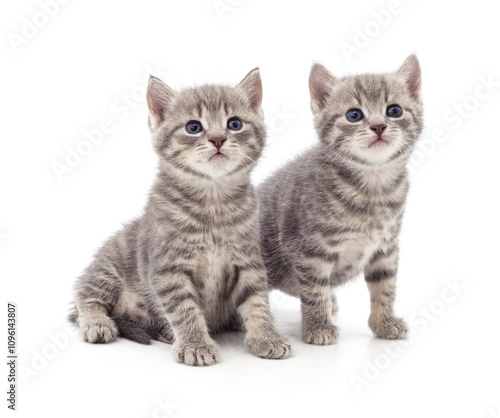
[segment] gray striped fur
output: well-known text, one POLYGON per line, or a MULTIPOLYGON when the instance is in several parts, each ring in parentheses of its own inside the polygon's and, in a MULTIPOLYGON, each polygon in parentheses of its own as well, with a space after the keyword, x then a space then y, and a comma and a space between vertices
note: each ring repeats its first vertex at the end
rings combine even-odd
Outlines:
POLYGON ((368 74, 337 79, 318 63, 313 66, 310 77, 311 104, 315 126, 320 140, 318 144, 279 170, 259 188, 261 207, 260 217, 263 253, 271 287, 301 298, 302 335, 305 342, 313 344, 331 344, 337 342, 338 332, 330 317, 338 308, 333 289, 363 272, 370 292, 371 304, 370 327, 378 337, 391 339, 406 338, 408 328, 402 319, 395 317, 393 309, 398 262, 398 241, 408 188, 407 161, 422 130, 423 111, 420 93, 420 68, 416 57, 411 55, 397 72, 388 74, 368 74), (361 109, 366 117, 359 122, 348 122, 345 113, 354 108, 361 109), (391 118, 386 115, 386 106, 397 104, 404 110, 400 118, 391 118), (387 142, 372 143, 378 136, 370 127, 383 124, 387 126, 381 136, 387 142))
POLYGON ((208 85, 176 92, 154 77, 150 78, 147 96, 150 113, 149 121, 154 147, 159 156, 159 171, 143 215, 130 223, 108 240, 98 252, 93 262, 76 282, 75 309, 70 318, 80 326, 84 340, 93 343, 108 343, 120 336, 147 344, 153 339, 174 343, 174 357, 179 362, 191 365, 210 365, 218 360, 218 348, 210 334, 225 330, 246 330, 246 344, 255 355, 265 358, 286 358, 292 347, 275 329, 269 308, 267 276, 260 249, 257 199, 248 177, 264 147, 265 129, 261 108, 262 88, 259 72, 256 68, 236 88, 208 85), (187 133, 186 124, 193 120, 202 122, 203 130, 196 134, 187 133), (236 116, 244 123, 240 131, 228 130, 227 120, 236 116), (215 138, 223 141, 218 156, 215 138))

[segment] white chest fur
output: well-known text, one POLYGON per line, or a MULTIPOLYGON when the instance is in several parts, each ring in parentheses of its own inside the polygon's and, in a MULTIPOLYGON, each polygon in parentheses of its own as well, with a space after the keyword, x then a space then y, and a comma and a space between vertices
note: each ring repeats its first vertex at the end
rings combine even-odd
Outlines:
POLYGON ((385 229, 375 230, 370 233, 362 234, 354 234, 346 238, 338 248, 337 250, 339 255, 337 264, 334 269, 337 271, 347 271, 351 272, 351 276, 356 275, 363 271, 373 254, 380 249, 384 250, 388 249, 386 243, 390 235, 389 228, 385 229))
POLYGON ((230 275, 233 271, 232 262, 232 254, 229 248, 215 244, 211 242, 204 245, 204 249, 199 254, 197 267, 195 273, 195 279, 198 284, 199 302, 210 328, 215 329, 222 323, 228 319, 230 309, 228 308, 229 304, 225 303, 224 296, 230 275))

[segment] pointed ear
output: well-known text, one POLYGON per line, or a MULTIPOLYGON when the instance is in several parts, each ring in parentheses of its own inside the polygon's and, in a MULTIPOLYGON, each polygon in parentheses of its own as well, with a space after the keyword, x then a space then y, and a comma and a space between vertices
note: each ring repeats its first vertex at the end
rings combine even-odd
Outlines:
POLYGON ((150 113, 150 123, 151 129, 155 129, 163 122, 165 111, 172 101, 176 94, 175 92, 158 78, 151 76, 150 77, 147 90, 147 102, 150 113))
POLYGON ((262 104, 263 91, 259 68, 255 68, 239 83, 236 89, 242 92, 249 100, 252 109, 257 112, 259 111, 262 104))
POLYGON ((309 79, 309 85, 311 100, 311 108, 314 114, 323 109, 328 99, 332 94, 334 86, 339 80, 333 75, 322 65, 316 62, 311 69, 309 79))
POLYGON ((420 101, 421 85, 421 71, 418 59, 417 59, 416 55, 413 54, 408 57, 401 66, 395 73, 399 75, 404 79, 410 93, 412 97, 416 100, 420 101))

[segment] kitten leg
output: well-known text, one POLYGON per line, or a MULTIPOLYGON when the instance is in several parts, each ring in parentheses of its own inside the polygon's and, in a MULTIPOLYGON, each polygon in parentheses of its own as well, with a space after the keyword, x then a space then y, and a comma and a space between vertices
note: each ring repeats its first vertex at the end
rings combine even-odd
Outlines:
POLYGON ((122 337, 139 343, 147 345, 151 344, 151 338, 153 337, 151 328, 147 322, 124 316, 120 316, 116 317, 112 317, 119 331, 120 337, 122 337))
POLYGON ((197 292, 190 278, 193 274, 189 267, 172 264, 162 269, 164 274, 157 274, 153 281, 153 287, 160 299, 169 324, 175 336, 174 349, 174 357, 177 362, 197 366, 211 365, 218 360, 218 348, 215 342, 210 336, 203 312, 196 302, 197 292))
POLYGON ((239 314, 235 314, 230 320, 229 324, 227 325, 227 329, 228 331, 241 332, 245 332, 246 330, 244 324, 240 315, 239 314))
POLYGON ((108 343, 114 341, 118 336, 118 329, 115 322, 108 316, 116 302, 121 291, 121 285, 120 280, 109 271, 98 268, 91 268, 80 280, 77 293, 76 304, 78 313, 77 322, 81 330, 81 333, 84 340, 91 343, 108 343))
POLYGON ((371 307, 371 312, 368 323, 374 334, 378 337, 386 339, 403 339, 407 337, 408 333, 408 325, 400 318, 395 317, 394 312, 394 306, 398 257, 397 247, 388 254, 381 251, 377 252, 371 259, 365 270, 365 278, 370 293, 371 307))
POLYGON ((283 336, 276 330, 270 310, 268 295, 267 280, 265 268, 262 265, 262 269, 258 269, 250 267, 240 267, 235 270, 235 276, 233 279, 234 287, 230 295, 244 323, 247 333, 245 338, 245 342, 254 355, 262 358, 273 359, 282 359, 288 357, 291 353, 291 344, 288 339, 283 336))
POLYGON ((96 300, 88 299, 76 302, 79 314, 78 319, 78 323, 84 341, 91 343, 108 343, 116 340, 118 336, 118 329, 115 323, 108 315, 109 309, 106 304, 96 300))
MULTIPOLYGON (((322 345, 327 345, 334 344, 338 339, 339 334, 338 329, 332 322, 331 318, 333 307, 329 276, 320 271, 320 264, 309 263, 309 267, 301 266, 297 267, 298 281, 300 284, 300 294, 302 318, 302 336, 304 341, 309 344, 322 345)), ((332 271, 329 267, 326 271, 332 271)))
POLYGON ((331 288, 331 293, 332 311, 332 315, 334 315, 338 313, 339 309, 338 302, 335 292, 333 288, 331 288))

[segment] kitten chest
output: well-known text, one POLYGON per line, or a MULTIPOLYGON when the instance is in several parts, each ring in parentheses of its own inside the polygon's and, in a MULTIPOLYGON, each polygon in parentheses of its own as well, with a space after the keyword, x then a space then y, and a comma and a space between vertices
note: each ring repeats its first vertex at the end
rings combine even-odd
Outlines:
POLYGON ((197 288, 201 306, 205 314, 207 322, 212 331, 222 326, 227 320, 233 312, 234 308, 229 302, 227 295, 227 285, 231 278, 230 276, 234 270, 232 264, 232 254, 228 246, 218 245, 213 242, 206 242, 199 254, 197 267, 195 271, 195 281, 197 288))
POLYGON ((351 276, 357 275, 363 271, 373 254, 380 249, 384 251, 387 250, 387 243, 391 239, 390 227, 376 229, 362 233, 351 234, 345 237, 342 243, 337 248, 337 252, 339 256, 335 270, 347 273, 351 271, 351 276))

